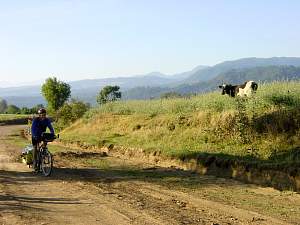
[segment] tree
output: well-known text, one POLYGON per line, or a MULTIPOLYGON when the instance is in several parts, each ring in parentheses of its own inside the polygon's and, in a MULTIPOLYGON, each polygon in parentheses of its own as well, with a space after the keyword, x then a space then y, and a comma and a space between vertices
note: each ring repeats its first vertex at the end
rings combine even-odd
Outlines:
POLYGON ((13 105, 8 105, 7 110, 6 108, 6 113, 11 114, 15 114, 20 113, 20 110, 17 106, 13 105))
POLYGON ((39 109, 44 108, 45 108, 43 104, 38 104, 34 106, 30 109, 32 114, 36 114, 37 113, 39 109))
POLYGON ((0 98, 0 113, 4 113, 5 112, 7 108, 7 104, 6 100, 0 98))
POLYGON ((48 104, 48 108, 52 111, 57 111, 69 98, 71 94, 71 90, 70 85, 61 81, 58 81, 56 77, 52 77, 54 78, 48 78, 44 84, 42 86, 42 94, 43 96, 46 100, 48 104))
POLYGON ((26 107, 22 107, 20 111, 21 114, 31 114, 32 112, 30 108, 26 107))
POLYGON ((160 98, 164 99, 179 98, 183 96, 179 93, 175 92, 169 92, 161 94, 160 98))
POLYGON ((101 105, 102 104, 104 104, 110 101, 116 101, 116 100, 121 98, 121 92, 119 91, 120 87, 118 86, 111 86, 107 85, 109 86, 105 86, 99 93, 97 97, 97 103, 101 105))

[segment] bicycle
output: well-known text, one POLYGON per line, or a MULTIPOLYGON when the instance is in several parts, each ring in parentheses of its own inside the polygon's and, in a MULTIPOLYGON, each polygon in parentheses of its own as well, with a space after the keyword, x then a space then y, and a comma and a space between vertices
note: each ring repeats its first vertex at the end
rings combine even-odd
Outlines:
POLYGON ((53 141, 57 138, 59 138, 59 135, 56 136, 50 133, 43 133, 41 138, 42 144, 41 143, 38 147, 37 165, 37 172, 42 172, 44 176, 50 176, 52 172, 53 168, 53 156, 48 149, 47 144, 48 142, 52 142, 53 141))

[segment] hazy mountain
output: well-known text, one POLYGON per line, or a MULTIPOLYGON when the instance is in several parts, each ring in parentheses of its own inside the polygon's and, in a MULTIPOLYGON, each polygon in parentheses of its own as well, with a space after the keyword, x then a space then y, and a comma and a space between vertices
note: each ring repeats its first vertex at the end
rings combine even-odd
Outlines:
POLYGON ((123 88, 123 89, 127 89, 132 88, 138 86, 157 86, 166 84, 171 82, 172 78, 159 72, 154 72, 144 75, 143 75, 128 77, 104 78, 105 79, 91 79, 74 81, 68 82, 72 87, 75 91, 76 89, 89 88, 95 88, 99 89, 99 87, 103 87, 107 85, 117 85, 123 88))
POLYGON ((183 94, 188 93, 202 93, 218 89, 218 86, 222 84, 222 83, 241 84, 248 80, 253 80, 257 82, 267 82, 285 80, 300 80, 300 67, 290 66, 267 66, 263 67, 248 68, 238 69, 233 69, 221 74, 214 78, 208 81, 195 83, 190 85, 181 85, 172 90, 183 94))
POLYGON ((225 82, 227 83, 238 84, 243 83, 247 80, 253 80, 257 82, 264 81, 268 82, 272 81, 291 80, 300 80, 300 65, 299 67, 293 66, 268 66, 264 67, 247 68, 241 69, 233 69, 218 76, 212 80, 210 81, 213 82, 221 83, 225 82))
POLYGON ((40 95, 41 86, 39 85, 35 85, 33 86, 28 86, 12 87, 0 88, 0 95, 1 97, 10 96, 35 96, 40 95))
POLYGON ((300 80, 300 67, 290 66, 267 66, 263 67, 259 67, 238 69, 233 69, 226 72, 220 74, 216 77, 208 81, 204 81, 191 84, 181 84, 176 87, 172 88, 162 88, 158 89, 155 87, 142 87, 131 89, 125 92, 124 91, 124 96, 133 99, 143 99, 156 98, 160 97, 162 93, 170 92, 174 92, 182 94, 199 93, 203 93, 215 90, 217 90, 219 85, 220 85, 224 82, 234 84, 241 84, 248 80, 253 80, 257 82, 267 82, 285 80, 300 80), (139 93, 143 93, 142 95, 139 93))
POLYGON ((206 68, 195 73, 190 76, 186 79, 181 82, 183 83, 192 84, 197 82, 206 81, 210 80, 218 76, 219 74, 224 73, 230 70, 235 69, 251 68, 256 67, 268 66, 275 65, 273 66, 285 65, 300 66, 300 57, 275 57, 271 58, 246 58, 230 61, 226 61, 219 64, 214 65, 216 66, 206 68))
MULTIPOLYGON (((73 97, 95 104, 96 102, 96 96, 103 87, 107 85, 117 85, 121 87, 122 94, 124 99, 148 99, 154 97, 158 97, 163 93, 174 91, 183 94, 205 92, 215 89, 223 81, 227 81, 233 83, 241 83, 247 80, 262 80, 267 81, 285 79, 299 79, 300 58, 292 57, 274 57, 272 58, 247 58, 231 61, 226 61, 211 67, 203 66, 199 66, 190 71, 185 72, 172 75, 166 75, 159 72, 153 72, 148 74, 136 76, 98 79, 91 79, 67 82, 71 85, 72 98, 73 97)), ((0 96, 7 100, 9 104, 14 104, 20 107, 25 106, 31 107, 37 104, 45 102, 40 93, 40 85, 34 86, 26 86, 10 88, 0 88, 0 96)))
POLYGON ((3 97, 6 101, 7 99, 8 104, 12 104, 17 106, 20 107, 32 107, 37 105, 40 104, 46 105, 46 101, 44 99, 41 95, 29 96, 23 95, 25 96, 7 96, 3 97))
POLYGON ((170 88, 166 87, 136 87, 122 92, 122 98, 123 100, 134 99, 146 99, 157 98, 163 93, 168 92, 168 90, 172 90, 170 88))
MULTIPOLYGON (((71 85, 71 91, 72 97, 76 98, 95 104, 96 102, 96 96, 103 87, 107 85, 116 85, 120 86, 122 92, 139 86, 155 87, 159 86, 164 87, 181 79, 179 75, 166 75, 159 72, 152 72, 148 74, 129 77, 103 78, 105 79, 90 79, 67 82, 71 85)), ((21 107, 25 106, 30 107, 41 103, 45 104, 45 101, 41 95, 40 91, 41 89, 41 85, 36 85, 32 86, 10 87, 4 88, 0 88, 0 96, 7 100, 9 104, 13 104, 21 107)))
POLYGON ((204 69, 206 69, 210 67, 208 66, 198 65, 200 66, 195 67, 193 70, 181 73, 175 74, 171 76, 170 77, 175 80, 177 81, 181 81, 184 80, 189 77, 193 74, 194 74, 204 69))

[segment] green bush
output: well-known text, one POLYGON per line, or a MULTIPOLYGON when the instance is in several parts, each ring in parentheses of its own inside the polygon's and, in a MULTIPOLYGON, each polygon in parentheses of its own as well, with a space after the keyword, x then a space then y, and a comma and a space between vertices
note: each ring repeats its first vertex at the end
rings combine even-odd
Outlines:
POLYGON ((9 114, 16 114, 20 113, 20 110, 17 106, 13 105, 8 105, 7 110, 6 108, 6 113, 9 114))
POLYGON ((84 102, 73 99, 72 98, 71 102, 65 103, 58 111, 56 117, 57 117, 56 126, 57 129, 60 130, 66 127, 75 121, 80 118, 89 110, 90 106, 88 103, 84 103, 84 102))
POLYGON ((297 96, 292 94, 286 93, 288 94, 281 94, 278 93, 268 96, 268 101, 269 101, 273 104, 280 107, 292 107, 299 106, 300 104, 299 96, 297 96))

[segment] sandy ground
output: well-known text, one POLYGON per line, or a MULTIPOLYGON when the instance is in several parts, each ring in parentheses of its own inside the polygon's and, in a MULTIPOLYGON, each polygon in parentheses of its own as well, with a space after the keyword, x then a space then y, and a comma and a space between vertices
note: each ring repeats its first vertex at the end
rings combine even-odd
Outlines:
MULTIPOLYGON (((26 165, 15 161, 15 156, 21 152, 19 148, 5 142, 6 137, 17 129, 23 126, 0 126, 0 224, 110 224, 120 225, 125 224, 210 224, 298 224, 294 219, 289 223, 284 218, 268 216, 262 212, 249 210, 233 205, 211 200, 200 194, 200 189, 190 189, 178 186, 173 187, 172 182, 167 185, 163 185, 159 182, 162 178, 165 184, 175 179, 197 179, 204 184, 209 184, 208 188, 217 186, 222 189, 222 185, 235 187, 244 184, 231 180, 219 179, 212 177, 203 177, 184 171, 180 171, 170 168, 154 168, 149 165, 136 164, 132 162, 110 157, 105 158, 109 163, 109 168, 93 167, 86 167, 79 159, 64 157, 60 155, 55 156, 55 169, 52 176, 48 178, 38 175, 34 175, 26 165), (153 179, 148 177, 157 174, 153 179)), ((267 191, 276 192, 276 190, 263 189, 252 185, 251 190, 256 190, 258 196, 267 191)), ((296 201, 290 203, 299 206, 300 198, 296 196, 296 201)))

